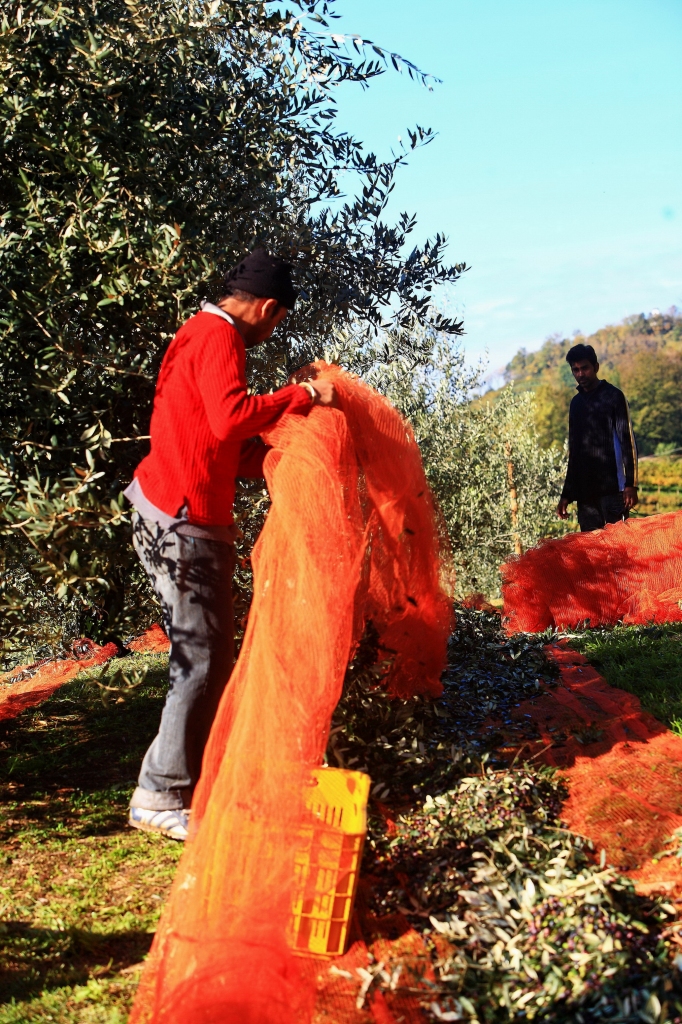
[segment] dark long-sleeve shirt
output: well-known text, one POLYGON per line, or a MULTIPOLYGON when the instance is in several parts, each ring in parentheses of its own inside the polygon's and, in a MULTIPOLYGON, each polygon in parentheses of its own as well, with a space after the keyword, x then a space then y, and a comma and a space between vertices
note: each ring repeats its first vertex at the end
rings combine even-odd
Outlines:
POLYGON ((569 416, 569 457, 567 473, 562 496, 570 501, 588 501, 592 498, 619 493, 626 487, 637 486, 637 450, 627 403, 623 392, 603 379, 593 391, 587 393, 580 387, 571 402, 569 416))

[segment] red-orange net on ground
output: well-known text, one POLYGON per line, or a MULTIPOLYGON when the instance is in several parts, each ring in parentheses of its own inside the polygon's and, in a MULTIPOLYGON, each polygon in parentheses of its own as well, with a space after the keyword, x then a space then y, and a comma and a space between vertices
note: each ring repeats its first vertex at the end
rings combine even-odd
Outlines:
POLYGON ((540 632, 549 627, 570 628, 586 621, 593 626, 613 624, 621 620, 629 624, 644 624, 648 622, 682 621, 682 511, 614 524, 595 532, 570 534, 559 539, 546 541, 502 567, 504 606, 508 632, 540 632))
MULTIPOLYGON (((72 644, 73 657, 62 659, 48 659, 28 665, 19 666, 0 676, 0 720, 15 718, 24 711, 47 700, 62 686, 88 670, 102 665, 119 654, 118 644, 112 642, 101 646, 86 638, 81 638, 72 644)), ((128 650, 135 652, 166 652, 171 644, 160 626, 154 625, 128 644, 128 650)))
POLYGON ((102 665, 116 655, 118 649, 116 643, 109 643, 101 647, 86 639, 82 639, 74 644, 74 657, 56 660, 45 659, 45 661, 17 667, 0 677, 0 720, 16 717, 24 711, 41 703, 51 697, 55 691, 85 670, 102 665))
POLYGON ((501 737, 498 753, 505 753, 510 761, 517 759, 539 761, 561 769, 570 791, 561 816, 569 828, 593 840, 597 853, 604 848, 607 863, 630 875, 643 895, 653 892, 682 893, 682 864, 677 856, 659 856, 663 850, 674 854, 677 848, 665 842, 682 824, 682 740, 642 708, 637 696, 609 685, 581 654, 571 649, 564 639, 545 648, 561 670, 558 685, 544 689, 541 695, 512 709, 508 718, 492 718, 487 726, 501 737))
POLYGON ((302 797, 313 766, 320 765, 348 660, 368 618, 395 657, 389 685, 394 695, 439 694, 451 617, 450 604, 442 588, 436 517, 413 433, 388 402, 358 380, 327 364, 316 364, 315 373, 334 379, 343 410, 314 408, 308 417, 287 416, 265 436, 273 449, 266 458, 265 472, 273 504, 253 554, 254 595, 242 652, 216 717, 192 811, 192 836, 185 851, 145 969, 131 1017, 134 1024, 286 1024, 311 1020, 315 996, 315 972, 301 971, 285 940, 292 905, 295 843, 306 816, 302 797))

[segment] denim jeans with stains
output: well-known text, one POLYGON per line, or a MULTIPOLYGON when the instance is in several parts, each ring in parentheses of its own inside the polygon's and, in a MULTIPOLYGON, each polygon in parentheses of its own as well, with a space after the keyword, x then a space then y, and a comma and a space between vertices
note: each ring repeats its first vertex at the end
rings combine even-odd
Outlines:
POLYGON ((133 517, 133 543, 162 607, 164 628, 171 642, 168 692, 158 733, 145 755, 131 805, 151 810, 177 810, 190 805, 193 791, 199 777, 203 753, 218 705, 233 668, 234 652, 232 581, 235 565, 234 545, 228 543, 183 535, 175 526, 166 529, 134 512, 133 517))

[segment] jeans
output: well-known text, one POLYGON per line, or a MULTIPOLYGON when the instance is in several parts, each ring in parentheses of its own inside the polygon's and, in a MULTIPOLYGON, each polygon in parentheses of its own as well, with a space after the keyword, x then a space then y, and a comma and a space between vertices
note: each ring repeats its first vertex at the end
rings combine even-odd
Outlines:
POLYGON ((166 529, 134 512, 133 517, 133 545, 149 577, 162 607, 164 628, 171 642, 168 692, 158 733, 144 757, 132 805, 151 810, 181 809, 190 805, 192 793, 200 775, 203 752, 219 702, 233 668, 234 652, 232 581, 235 565, 234 546, 220 541, 200 539, 179 534, 174 527, 166 529))
POLYGON ((615 523, 628 518, 630 514, 624 508, 623 493, 618 493, 594 498, 587 502, 578 500, 577 507, 578 520, 581 532, 590 532, 602 528, 608 523, 615 523))

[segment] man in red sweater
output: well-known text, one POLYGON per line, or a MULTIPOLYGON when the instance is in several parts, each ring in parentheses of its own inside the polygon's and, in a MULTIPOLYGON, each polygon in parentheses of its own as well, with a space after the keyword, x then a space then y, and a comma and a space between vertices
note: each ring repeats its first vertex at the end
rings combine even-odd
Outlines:
POLYGON ((161 604, 165 629, 171 642, 170 685, 158 733, 145 755, 129 814, 130 825, 177 839, 186 839, 189 805, 200 772, 203 752, 217 707, 233 666, 233 619, 231 585, 235 565, 234 546, 237 531, 232 516, 236 477, 260 477, 267 448, 257 435, 287 413, 306 415, 314 404, 335 405, 333 385, 326 381, 289 385, 262 397, 248 394, 245 373, 245 350, 266 341, 297 301, 288 264, 258 249, 225 276, 225 296, 215 305, 208 303, 180 329, 167 350, 158 378, 150 429, 151 451, 138 467, 126 495, 133 505, 133 542, 161 604))

